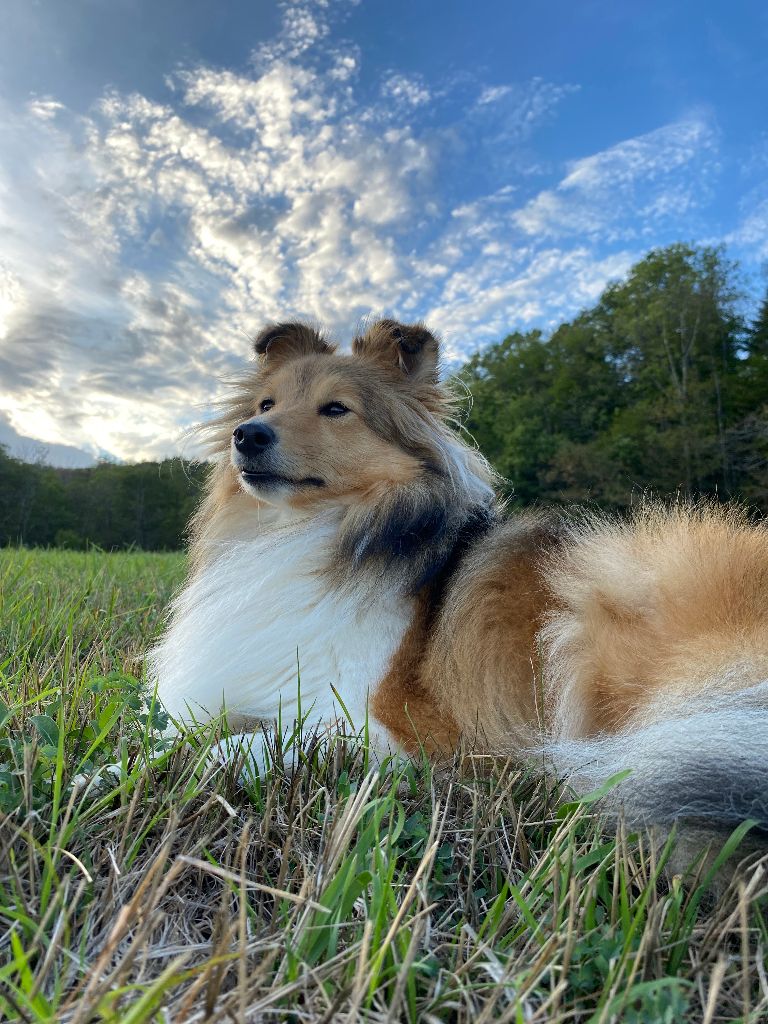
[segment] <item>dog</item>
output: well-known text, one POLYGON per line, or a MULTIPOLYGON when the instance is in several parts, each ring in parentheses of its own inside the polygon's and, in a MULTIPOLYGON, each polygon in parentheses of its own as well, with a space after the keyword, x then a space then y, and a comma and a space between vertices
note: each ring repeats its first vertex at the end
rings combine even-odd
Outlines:
POLYGON ((463 743, 494 755, 541 753, 583 793, 628 770, 609 798, 633 821, 667 827, 680 820, 707 836, 753 818, 757 833, 768 834, 768 530, 739 510, 708 504, 645 505, 626 519, 540 510, 505 515, 489 463, 454 427, 455 401, 440 376, 438 340, 424 325, 374 321, 344 354, 312 327, 299 322, 270 325, 255 338, 256 365, 239 380, 220 416, 207 427, 214 464, 204 497, 192 521, 189 579, 173 605, 167 632, 150 656, 150 678, 165 709, 178 721, 202 721, 226 713, 235 731, 252 719, 290 721, 300 713, 333 733, 344 720, 366 725, 373 748, 440 757, 463 743))

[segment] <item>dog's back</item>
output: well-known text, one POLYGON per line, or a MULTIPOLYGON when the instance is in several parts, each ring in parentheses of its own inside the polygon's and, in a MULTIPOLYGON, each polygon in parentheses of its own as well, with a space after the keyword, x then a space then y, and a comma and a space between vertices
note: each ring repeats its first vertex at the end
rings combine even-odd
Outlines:
POLYGON ((502 752, 514 744, 548 752, 556 767, 582 791, 594 789, 628 768, 632 774, 612 791, 608 801, 634 821, 668 826, 682 818, 708 831, 729 828, 749 817, 768 831, 768 530, 736 509, 685 503, 670 507, 646 504, 627 520, 585 515, 558 529, 550 520, 525 517, 498 529, 468 560, 446 600, 427 668, 443 700, 456 710, 461 731, 502 752))

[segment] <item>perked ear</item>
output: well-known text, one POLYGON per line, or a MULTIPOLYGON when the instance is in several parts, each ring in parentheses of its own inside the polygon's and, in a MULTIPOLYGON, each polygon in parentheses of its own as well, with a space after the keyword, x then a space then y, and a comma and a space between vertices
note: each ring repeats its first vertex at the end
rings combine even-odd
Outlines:
POLYGON ((433 334, 422 324, 403 324, 391 319, 382 319, 371 326, 364 335, 356 337, 352 344, 354 354, 374 361, 383 366, 397 369, 406 376, 420 383, 437 383, 439 375, 439 343, 433 334))
POLYGON ((328 344, 314 328, 298 321, 267 325, 257 336, 254 341, 254 351, 267 364, 272 366, 285 361, 307 355, 321 353, 331 353, 335 347, 328 344))

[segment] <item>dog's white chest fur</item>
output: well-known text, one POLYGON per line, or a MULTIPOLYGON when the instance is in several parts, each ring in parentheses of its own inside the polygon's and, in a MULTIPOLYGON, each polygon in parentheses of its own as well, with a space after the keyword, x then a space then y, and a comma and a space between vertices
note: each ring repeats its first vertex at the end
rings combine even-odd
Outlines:
POLYGON ((150 681, 157 683, 159 699, 175 718, 204 720, 227 708, 228 712, 272 720, 280 713, 288 723, 296 716, 299 685, 303 712, 310 711, 311 721, 332 721, 344 715, 333 692, 335 688, 358 729, 363 725, 367 702, 401 642, 413 614, 412 601, 374 581, 334 590, 323 573, 336 531, 335 523, 317 520, 273 529, 254 539, 232 542, 190 581, 173 604, 171 624, 160 644, 149 654, 150 681))

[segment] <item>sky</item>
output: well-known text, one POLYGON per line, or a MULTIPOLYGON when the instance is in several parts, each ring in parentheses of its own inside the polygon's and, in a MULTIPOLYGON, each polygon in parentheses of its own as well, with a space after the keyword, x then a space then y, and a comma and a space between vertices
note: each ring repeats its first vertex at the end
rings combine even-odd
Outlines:
POLYGON ((676 241, 721 245, 742 264, 748 295, 760 296, 768 255, 768 6, 760 0, 582 1, 436 0, 221 0, 4 0, 0 41, 0 442, 22 457, 83 466, 101 457, 128 462, 196 452, 187 428, 206 417, 222 386, 250 358, 250 338, 267 320, 309 318, 346 345, 363 319, 374 314, 424 320, 440 334, 450 366, 515 329, 550 329, 589 305, 650 248, 676 241))

